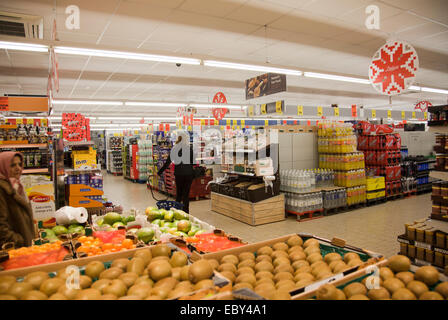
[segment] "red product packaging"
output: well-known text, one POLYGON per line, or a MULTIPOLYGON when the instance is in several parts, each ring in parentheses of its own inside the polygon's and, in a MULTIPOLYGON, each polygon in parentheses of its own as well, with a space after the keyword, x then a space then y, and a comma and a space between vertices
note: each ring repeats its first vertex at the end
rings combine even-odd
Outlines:
POLYGON ((401 148, 401 137, 399 133, 395 133, 394 135, 396 140, 396 149, 400 150, 401 148))
POLYGON ((387 181, 391 181, 395 180, 395 168, 392 166, 386 166, 385 171, 385 180, 387 181))
POLYGON ((386 196, 388 196, 392 195, 392 187, 391 182, 386 182, 386 186, 385 193, 386 191, 386 196))
POLYGON ((375 163, 375 152, 373 151, 366 151, 365 154, 366 159, 365 160, 368 165, 374 165, 375 163))
POLYGON ((386 124, 381 124, 383 125, 375 125, 375 130, 376 134, 384 134, 391 133, 393 132, 393 128, 390 126, 386 124))
POLYGON ((396 149, 396 139, 394 135, 386 135, 385 138, 385 146, 384 148, 388 150, 392 150, 396 149))
POLYGON ((387 153, 384 151, 378 151, 377 154, 376 161, 378 165, 386 165, 387 163, 387 153))
POLYGON ((395 167, 394 165, 394 180, 400 180, 401 178, 401 167, 400 165, 396 165, 395 167))
POLYGON ((395 154, 396 154, 395 159, 396 157, 396 162, 398 165, 401 161, 401 151, 396 151, 395 154))
POLYGON ((368 148, 368 141, 369 137, 365 135, 360 135, 358 138, 358 150, 367 150, 368 148))
POLYGON ((394 183, 395 193, 396 194, 400 194, 402 193, 401 186, 401 181, 397 181, 394 183))
POLYGON ((374 125, 368 122, 364 121, 358 124, 358 127, 361 131, 363 135, 368 135, 373 132, 375 131, 374 126, 374 125))
POLYGON ((369 150, 374 150, 379 149, 379 137, 377 136, 369 136, 368 147, 369 150))

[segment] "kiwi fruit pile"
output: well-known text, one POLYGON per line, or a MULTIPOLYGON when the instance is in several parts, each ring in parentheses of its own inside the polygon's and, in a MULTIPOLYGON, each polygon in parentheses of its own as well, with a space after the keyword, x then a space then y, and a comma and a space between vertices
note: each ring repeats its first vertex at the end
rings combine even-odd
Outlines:
POLYGON ((14 276, 0 276, 0 300, 153 300, 174 299, 200 289, 214 287, 212 277, 214 272, 211 264, 206 260, 200 260, 189 265, 187 255, 179 251, 172 252, 171 248, 164 244, 160 244, 155 246, 136 251, 131 259, 123 258, 115 259, 108 269, 101 261, 92 261, 85 266, 84 274, 80 276, 80 289, 69 289, 66 285, 67 274, 65 269, 59 270, 54 277, 50 277, 48 273, 39 271, 30 273, 19 283, 14 276))
POLYGON ((317 239, 309 239, 304 242, 299 235, 290 236, 285 242, 278 242, 270 246, 261 247, 255 252, 244 252, 237 255, 225 255, 219 261, 215 259, 209 259, 209 261, 217 271, 232 282, 234 290, 242 288, 249 288, 259 295, 267 299, 287 300, 291 298, 289 292, 326 278, 355 266, 362 264, 360 257, 355 253, 349 253, 344 257, 336 253, 330 253, 323 257, 317 239))
POLYGON ((386 266, 379 268, 379 288, 375 289, 368 289, 375 279, 371 276, 364 278, 362 282, 353 282, 346 286, 341 290, 330 284, 323 285, 317 290, 316 297, 319 300, 441 300, 448 299, 448 282, 442 282, 438 284, 440 277, 438 270, 431 266, 427 266, 419 267, 415 273, 410 272, 411 262, 408 257, 401 255, 396 255, 389 258, 386 266), (434 287, 433 292, 429 289, 434 287))

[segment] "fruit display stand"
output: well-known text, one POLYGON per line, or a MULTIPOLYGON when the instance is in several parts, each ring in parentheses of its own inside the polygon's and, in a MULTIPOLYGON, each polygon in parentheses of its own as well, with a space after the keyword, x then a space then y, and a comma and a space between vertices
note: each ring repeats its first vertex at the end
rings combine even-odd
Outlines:
POLYGON ((142 300, 146 298, 150 300, 173 300, 220 299, 224 296, 231 299, 229 281, 209 265, 202 262, 189 263, 188 259, 184 253, 177 251, 174 246, 166 245, 158 245, 107 254, 100 256, 82 258, 73 260, 0 272, 0 276, 5 282, 6 294, 22 300, 32 299, 69 300, 142 300), (64 285, 69 273, 61 274, 69 267, 78 266, 80 271, 80 289, 70 289, 64 285), (188 282, 188 289, 186 286, 178 287, 180 281, 188 282), (168 259, 157 258, 167 256, 168 259), (186 272, 180 271, 187 267, 186 272), (221 296, 214 297, 217 293, 221 296), (129 273, 135 273, 132 277, 129 273), (28 291, 33 291, 31 295, 28 291), (38 275, 39 279, 35 279, 38 275))
POLYGON ((371 269, 366 272, 366 270, 362 270, 347 277, 319 287, 307 293, 291 297, 295 300, 315 299, 320 300, 431 300, 443 300, 448 299, 448 278, 445 274, 440 274, 435 268, 426 266, 422 267, 412 265, 410 260, 403 256, 397 255, 382 261, 376 266, 380 270, 371 269), (372 285, 371 290, 366 284, 372 285), (343 298, 338 295, 343 293, 343 298), (375 288, 375 282, 379 286, 375 288))
MULTIPOLYGON (((349 262, 343 266, 335 266, 332 274, 323 273, 319 279, 306 281, 301 282, 304 286, 300 286, 299 279, 296 284, 288 284, 291 298, 292 297, 314 290, 316 286, 326 283, 332 282, 339 279, 344 279, 358 271, 357 275, 365 273, 365 268, 371 265, 378 266, 384 259, 382 255, 363 249, 347 245, 344 240, 338 239, 328 240, 308 234, 291 234, 282 237, 246 245, 241 247, 201 255, 196 252, 191 253, 191 260, 196 261, 203 259, 214 260, 218 263, 217 270, 232 281, 237 281, 234 290, 244 288, 250 291, 254 287, 250 286, 237 285, 244 280, 238 278, 235 280, 236 276, 230 274, 226 271, 232 270, 225 267, 221 267, 222 263, 227 264, 225 260, 237 259, 241 259, 242 254, 248 254, 253 257, 249 260, 258 258, 257 263, 247 264, 250 268, 255 268, 255 271, 264 270, 261 266, 257 269, 255 266, 264 260, 257 257, 268 254, 267 250, 273 254, 275 248, 281 251, 292 247, 288 242, 292 238, 301 238, 308 257, 317 253, 316 249, 323 257, 331 253, 340 259, 349 253, 353 256, 355 253, 357 258, 352 257, 353 263, 349 262), (319 247, 315 249, 314 248, 318 243, 319 247), (308 246, 313 250, 307 250, 308 246)), ((281 266, 280 260, 284 259, 281 254, 277 254, 271 259, 276 260, 281 259, 275 263, 276 269, 271 264, 272 272, 276 274, 285 272, 287 273, 293 271, 291 265, 281 266)), ((246 266, 238 265, 238 269, 246 266)), ((280 277, 276 280, 278 285, 279 280, 281 281, 280 277)), ((293 268, 300 268, 299 264, 293 268)))
POLYGON ((284 195, 282 194, 257 202, 251 202, 213 192, 211 194, 211 210, 218 213, 248 224, 254 226, 275 222, 282 221, 285 219, 285 202, 284 195))

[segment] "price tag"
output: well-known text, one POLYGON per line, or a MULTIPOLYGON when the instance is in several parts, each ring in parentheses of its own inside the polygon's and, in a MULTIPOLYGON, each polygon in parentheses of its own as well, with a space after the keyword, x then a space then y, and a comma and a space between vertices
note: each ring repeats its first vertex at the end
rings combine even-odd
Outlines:
POLYGON ((323 108, 322 106, 318 106, 317 109, 317 116, 322 117, 323 115, 323 108))
POLYGON ((201 120, 200 123, 201 121, 201 126, 205 126, 205 119, 201 119, 201 120))
POLYGON ((229 126, 231 125, 231 120, 226 120, 226 125, 229 126))
POLYGON ((254 116, 254 106, 249 106, 248 109, 248 115, 250 116, 254 116))
POLYGON ((19 118, 17 119, 16 120, 16 124, 23 124, 23 118, 19 118))
POLYGON ((339 117, 340 113, 339 111, 339 107, 335 107, 334 110, 334 116, 339 117))
POLYGON ((416 119, 416 113, 414 110, 412 113, 412 119, 416 119))
POLYGON ((372 109, 371 112, 371 114, 372 118, 376 118, 376 110, 372 109))
POLYGON ((297 108, 297 115, 299 116, 303 116, 303 107, 302 105, 298 105, 297 108))
POLYGON ((427 120, 428 119, 427 114, 427 112, 424 112, 424 119, 427 120))
POLYGON ((268 126, 269 125, 269 121, 267 120, 265 120, 265 126, 268 126))
POLYGON ((114 137, 118 137, 120 135, 118 133, 114 133, 114 137))
POLYGON ((282 101, 276 101, 276 113, 281 114, 282 114, 282 101))
POLYGON ((241 120, 241 126, 244 127, 245 125, 245 120, 241 120))
POLYGON ((252 126, 252 130, 255 130, 255 126, 252 126))
POLYGON ((405 111, 402 111, 401 114, 402 119, 403 121, 406 117, 405 111))
POLYGON ((392 114, 391 110, 388 110, 387 112, 387 116, 388 118, 392 118, 392 114))
POLYGON ((261 114, 266 114, 267 113, 266 108, 266 104, 262 104, 261 107, 261 114))
POLYGON ((190 124, 188 127, 188 131, 192 131, 192 126, 190 124))
POLYGON ((135 130, 134 133, 135 134, 137 135, 139 132, 138 130, 135 130))
POLYGON ((45 127, 49 126, 48 125, 48 120, 46 119, 42 119, 42 125, 45 127))

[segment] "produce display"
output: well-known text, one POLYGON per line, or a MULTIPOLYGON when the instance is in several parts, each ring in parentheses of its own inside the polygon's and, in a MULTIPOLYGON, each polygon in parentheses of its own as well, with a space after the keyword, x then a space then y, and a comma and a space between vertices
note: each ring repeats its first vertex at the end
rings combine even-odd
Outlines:
POLYGON ((375 284, 375 276, 364 277, 364 279, 355 281, 348 284, 337 287, 332 284, 326 284, 320 287, 317 292, 316 299, 321 300, 415 300, 443 300, 448 299, 448 281, 442 282, 442 278, 437 269, 431 266, 423 266, 418 268, 412 273, 411 262, 407 257, 400 255, 396 255, 389 258, 386 266, 380 268, 379 273, 379 287, 368 290, 369 284, 375 284))
POLYGON ((131 222, 135 222, 135 216, 131 215, 125 216, 120 214, 116 212, 110 212, 96 220, 95 221, 96 225, 102 229, 102 230, 106 229, 107 230, 115 230, 119 228, 120 227, 124 227, 131 222))
POLYGON ((230 240, 227 236, 217 235, 213 233, 200 233, 202 234, 197 234, 193 237, 189 237, 185 239, 187 243, 195 247, 195 249, 201 252, 207 253, 208 252, 217 252, 223 250, 235 248, 240 247, 246 244, 236 241, 230 240))
POLYGON ((77 235, 81 236, 86 234, 84 225, 76 224, 72 224, 67 226, 61 225, 54 226, 54 227, 50 229, 48 228, 43 230, 41 234, 43 239, 49 240, 51 242, 55 242, 59 240, 59 236, 64 235, 77 235))
POLYGON ((1 264, 1 269, 8 270, 38 265, 52 263, 62 261, 66 256, 72 257, 70 250, 62 246, 62 241, 53 241, 55 242, 38 245, 34 245, 29 247, 25 247, 14 249, 8 251, 9 259, 1 264))
POLYGON ((335 249, 321 248, 318 240, 311 238, 304 241, 299 235, 293 235, 285 241, 280 241, 269 246, 260 247, 256 252, 242 252, 237 255, 233 254, 225 255, 219 259, 208 259, 217 271, 232 282, 234 290, 245 288, 252 290, 264 299, 287 300, 291 299, 290 291, 302 288, 335 275, 356 267, 361 267, 369 263, 366 256, 361 256, 354 252, 349 252, 342 255, 335 249))
POLYGON ((213 293, 209 290, 215 288, 215 284, 212 279, 214 272, 210 263, 204 259, 189 265, 187 255, 179 251, 172 252, 171 248, 166 245, 160 244, 150 248, 146 248, 136 251, 131 258, 119 258, 106 263, 99 261, 92 261, 80 269, 81 274, 79 284, 79 289, 73 289, 66 286, 66 280, 69 275, 64 268, 52 274, 40 271, 29 273, 23 279, 12 276, 0 276, 0 300, 118 300, 156 300, 173 299, 192 294, 201 290, 206 290, 208 295, 213 293))
POLYGON ((113 241, 107 242, 103 242, 100 238, 94 237, 87 237, 83 236, 78 239, 78 241, 82 245, 76 249, 77 254, 82 252, 87 254, 87 256, 93 256, 132 249, 137 248, 132 239, 125 239, 124 232, 122 237, 118 237, 118 241, 112 239, 117 239, 117 237, 110 239, 113 241))
POLYGON ((153 225, 157 226, 162 233, 163 233, 186 238, 187 237, 192 237, 209 231, 202 228, 201 224, 198 220, 181 210, 173 208, 169 209, 171 210, 159 209, 156 207, 146 207, 145 213, 149 222, 153 225))

